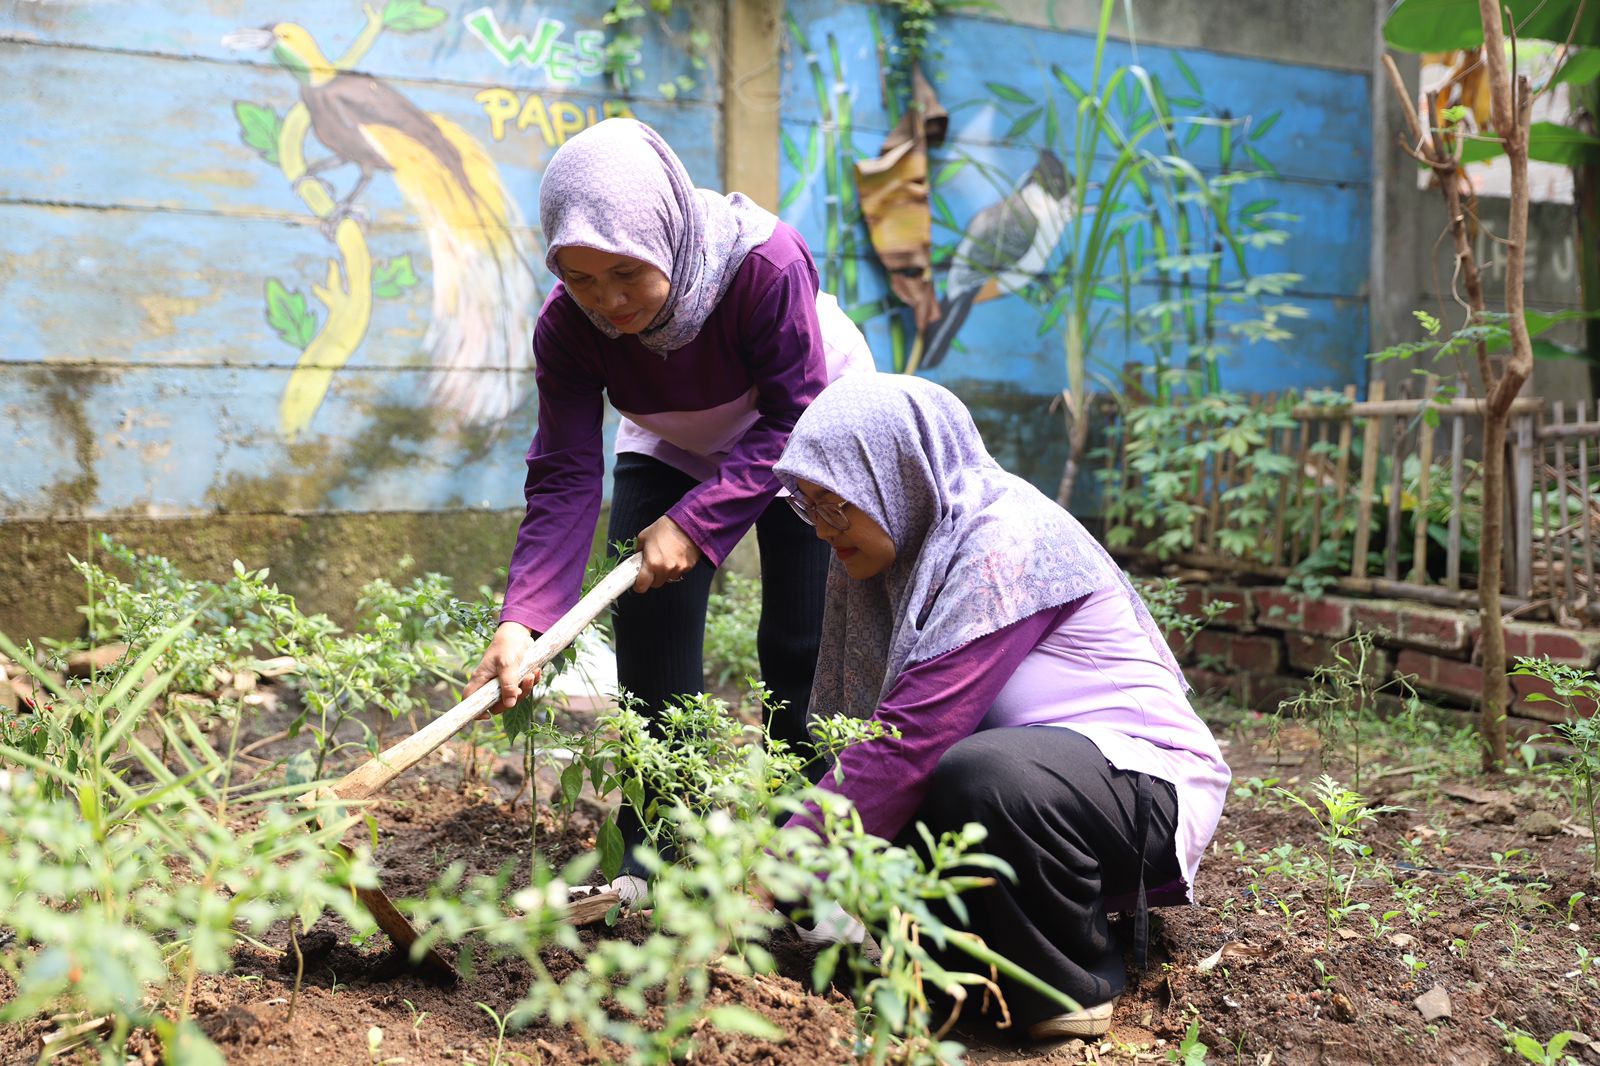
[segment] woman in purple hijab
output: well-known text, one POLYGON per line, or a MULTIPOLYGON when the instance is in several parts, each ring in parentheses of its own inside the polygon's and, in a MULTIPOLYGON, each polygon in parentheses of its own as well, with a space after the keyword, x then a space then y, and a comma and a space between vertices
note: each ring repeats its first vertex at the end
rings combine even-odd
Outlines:
POLYGON ((948 391, 924 379, 876 375, 843 380, 823 393, 798 420, 776 469, 795 507, 834 553, 810 713, 872 717, 900 732, 846 750, 823 785, 850 798, 869 833, 916 847, 918 821, 938 835, 977 821, 989 831, 982 849, 1007 861, 1017 876, 966 895, 967 925, 997 951, 1083 1005, 1070 1015, 1035 991, 1001 980, 1011 1015, 1038 1041, 1106 1033, 1127 976, 1107 919, 1111 910, 1132 909, 1136 963, 1143 966, 1149 905, 1191 901, 1196 869, 1219 818, 1230 775, 1212 735, 1190 707, 1182 674, 1143 602, 1105 550, 1071 515, 991 459, 966 408, 948 391))
MULTIPOLYGON (((803 742, 828 556, 779 495, 772 468, 802 410, 840 373, 873 366, 863 338, 829 295, 819 293, 816 267, 800 234, 745 197, 695 188, 681 161, 653 129, 632 119, 608 119, 570 138, 552 157, 541 181, 540 214, 549 268, 558 280, 540 313, 533 337, 539 425, 527 456, 526 510, 511 559, 501 625, 468 690, 497 680, 507 708, 521 695, 514 671, 535 638, 577 601, 602 498, 604 402, 620 412, 607 543, 636 540, 644 563, 634 595, 619 600, 614 617, 619 686, 655 715, 673 697, 703 691, 702 648, 708 593, 715 569, 753 525, 760 550, 763 598, 758 644, 763 680, 787 709, 772 715, 771 732, 795 746, 803 742)), ((629 845, 643 840, 630 808, 620 820, 629 845)), ((617 885, 631 899, 643 886, 631 875, 617 885)))

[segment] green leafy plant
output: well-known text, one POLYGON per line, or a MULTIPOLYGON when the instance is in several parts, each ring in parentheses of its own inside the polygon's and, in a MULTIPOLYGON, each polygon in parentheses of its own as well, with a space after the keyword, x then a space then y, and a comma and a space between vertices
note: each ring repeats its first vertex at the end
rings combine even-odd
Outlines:
POLYGON ((1373 849, 1361 839, 1365 825, 1383 814, 1406 810, 1397 806, 1367 806, 1361 796, 1324 773, 1313 785, 1313 798, 1310 802, 1290 790, 1279 788, 1274 790, 1289 802, 1310 814, 1317 824, 1322 845, 1320 860, 1324 884, 1324 907, 1327 940, 1331 942, 1337 929, 1350 914, 1370 908, 1366 902, 1352 902, 1352 893, 1364 867, 1372 856, 1373 849))
POLYGON ((1571 781, 1573 815, 1587 821, 1590 832, 1593 873, 1600 877, 1600 769, 1600 720, 1592 713, 1579 713, 1575 701, 1582 699, 1600 708, 1600 681, 1589 671, 1553 662, 1546 657, 1536 658, 1518 657, 1510 676, 1527 676, 1543 680, 1555 692, 1553 697, 1531 692, 1525 698, 1533 702, 1553 700, 1563 706, 1571 720, 1553 726, 1553 736, 1569 746, 1565 758, 1545 765, 1547 772, 1571 781))
POLYGON ((1501 1030, 1505 1040, 1504 1049, 1507 1053, 1518 1056, 1521 1060, 1541 1066, 1560 1066, 1577 1063, 1576 1059, 1564 1051, 1575 1036, 1582 1035, 1569 1029, 1554 1034, 1548 1042, 1541 1042, 1534 1036, 1518 1027, 1509 1026, 1497 1019, 1492 1019, 1501 1030))
POLYGON ((723 686, 758 677, 760 669, 756 638, 761 614, 761 583, 759 579, 730 571, 723 575, 722 588, 709 596, 704 642, 704 658, 708 679, 723 686))
POLYGON ((351 860, 331 847, 359 817, 330 815, 320 827, 284 805, 300 788, 235 781, 231 751, 218 752, 192 717, 175 708, 152 712, 177 668, 154 673, 159 659, 184 637, 192 617, 154 637, 146 651, 99 687, 71 689, 58 684, 2 636, 0 650, 32 671, 44 694, 33 713, 53 722, 73 721, 74 749, 41 753, 0 745, 0 919, 15 940, 0 948, 0 967, 16 983, 16 995, 0 1012, 10 1022, 59 1006, 114 1019, 102 1044, 108 1054, 118 1051, 136 1026, 156 1032, 172 1061, 221 1062, 189 1017, 198 976, 227 970, 233 944, 287 917, 308 925, 329 909, 363 932, 373 925, 350 889, 377 883, 364 853, 351 860), (143 739, 154 730, 170 759, 159 757, 143 739))

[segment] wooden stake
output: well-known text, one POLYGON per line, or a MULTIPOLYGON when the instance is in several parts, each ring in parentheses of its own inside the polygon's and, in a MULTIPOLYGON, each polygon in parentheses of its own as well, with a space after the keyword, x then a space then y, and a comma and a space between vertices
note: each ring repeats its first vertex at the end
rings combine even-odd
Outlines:
MULTIPOLYGON (((1375 491, 1381 428, 1379 418, 1369 416, 1364 427, 1362 464, 1359 490, 1357 520, 1352 561, 1352 577, 1359 579, 1367 577, 1367 558, 1370 541, 1373 497, 1375 491)), ((1371 383, 1369 390, 1369 403, 1382 401, 1385 389, 1384 382, 1380 380, 1371 383)))

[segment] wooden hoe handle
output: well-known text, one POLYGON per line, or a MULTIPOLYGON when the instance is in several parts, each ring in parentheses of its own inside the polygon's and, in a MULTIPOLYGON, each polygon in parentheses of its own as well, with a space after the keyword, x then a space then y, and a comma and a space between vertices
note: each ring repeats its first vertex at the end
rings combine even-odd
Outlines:
MULTIPOLYGON (((491 681, 411 736, 401 740, 340 779, 336 784, 304 799, 336 797, 347 800, 367 800, 466 727, 496 702, 501 691, 498 684, 491 681)), ((546 665, 621 594, 631 588, 639 575, 642 560, 636 553, 624 559, 536 641, 518 672, 519 680, 546 665)))

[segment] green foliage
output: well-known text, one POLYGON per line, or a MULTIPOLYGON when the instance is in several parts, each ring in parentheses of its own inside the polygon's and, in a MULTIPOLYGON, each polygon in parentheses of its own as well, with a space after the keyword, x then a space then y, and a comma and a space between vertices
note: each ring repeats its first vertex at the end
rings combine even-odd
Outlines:
POLYGON ((267 307, 266 314, 267 322, 287 344, 299 351, 303 351, 315 337, 317 332, 317 319, 314 311, 309 310, 304 296, 300 292, 287 290, 281 282, 272 277, 265 284, 267 307))
POLYGON ((1547 1043, 1542 1043, 1534 1036, 1519 1027, 1511 1027, 1494 1017, 1493 1022, 1501 1029, 1505 1040, 1504 1051, 1536 1066, 1563 1066, 1579 1062, 1576 1058, 1565 1053, 1565 1049, 1574 1037, 1582 1034, 1567 1029, 1554 1034, 1547 1043))
POLYGON ((1327 939, 1331 943, 1337 928, 1353 913, 1369 909, 1369 903, 1351 901, 1352 892, 1374 850, 1360 839, 1365 825, 1380 815, 1405 810, 1401 807, 1388 805, 1369 807, 1358 793, 1344 787, 1325 773, 1313 784, 1313 801, 1308 801, 1290 790, 1275 788, 1277 793, 1312 816, 1318 826, 1323 847, 1321 862, 1325 885, 1324 904, 1327 939), (1341 857, 1349 861, 1347 868, 1341 866, 1341 857))
MULTIPOLYGON (((1295 399, 1287 395, 1271 407, 1255 407, 1236 394, 1219 392, 1171 405, 1129 406, 1108 447, 1125 437, 1126 470, 1101 470, 1107 546, 1122 547, 1137 543, 1163 559, 1194 549, 1203 513, 1199 502, 1203 481, 1218 474, 1224 454, 1230 456, 1234 473, 1222 497, 1223 524, 1216 532, 1216 544, 1227 553, 1258 563, 1270 562, 1271 532, 1279 517, 1284 490, 1296 473, 1293 460, 1271 449, 1271 435, 1297 425, 1290 413, 1295 399)), ((1325 506, 1325 493, 1308 494, 1311 507, 1325 506)))
POLYGON ((1222 600, 1209 600, 1200 605, 1201 615, 1190 615, 1180 607, 1184 598, 1183 584, 1177 578, 1135 578, 1134 584, 1148 608, 1157 626, 1163 633, 1180 635, 1186 646, 1191 643, 1196 635, 1218 617, 1234 607, 1233 602, 1222 600))
MULTIPOLYGON (((172 1061, 222 1061, 186 1016, 198 974, 224 971, 238 938, 294 916, 308 925, 330 909, 361 931, 373 926, 354 898, 351 886, 375 884, 375 874, 363 856, 348 861, 330 848, 357 819, 329 817, 320 828, 284 807, 296 789, 258 787, 233 781, 231 754, 216 751, 192 718, 170 707, 158 716, 150 711, 173 676, 171 668, 144 682, 163 650, 178 642, 189 619, 153 640, 150 650, 102 687, 56 692, 36 713, 53 721, 82 723, 79 746, 67 754, 0 746, 0 921, 16 939, 0 947, 0 968, 16 983, 17 993, 0 1014, 12 1022, 62 1007, 115 1019, 104 1051, 118 1052, 133 1027, 148 1027, 160 1036, 172 1061), (162 759, 140 738, 157 732, 170 759, 162 759), (170 1017, 158 1005, 176 1004, 170 1017)), ((0 647, 27 666, 32 662, 1 636, 0 647)))
POLYGON ((1200 1028, 1199 1019, 1194 1019, 1188 1026, 1184 1036, 1176 1048, 1167 1050, 1167 1060, 1183 1066, 1200 1066, 1206 1062, 1209 1047, 1200 1040, 1200 1028))
POLYGON ((724 574, 722 591, 712 593, 709 598, 704 643, 704 656, 708 678, 724 685, 759 676, 760 667, 756 638, 761 612, 761 580, 729 571, 724 574))
POLYGON ((235 114, 240 126, 240 136, 243 143, 257 151, 268 164, 275 166, 279 163, 278 151, 282 122, 280 117, 274 109, 246 101, 236 101, 234 106, 235 114))
MULTIPOLYGON (((1575 817, 1586 819, 1590 832, 1593 872, 1600 876, 1600 790, 1600 716, 1594 715, 1594 707, 1600 707, 1600 680, 1590 671, 1553 662, 1547 657, 1536 658, 1518 657, 1508 675, 1538 678, 1548 684, 1554 693, 1554 697, 1532 692, 1525 697, 1531 702, 1552 701, 1563 707, 1570 719, 1553 727, 1553 737, 1569 746, 1563 759, 1545 765, 1546 772, 1570 781, 1573 789, 1572 805, 1575 817), (1575 704, 1580 699, 1591 706, 1581 713, 1575 704)), ((1549 739, 1539 735, 1531 740, 1549 739)))
POLYGON ((265 656, 289 656, 295 668, 286 680, 301 692, 301 713, 290 726, 290 736, 309 730, 313 743, 290 767, 296 781, 320 777, 328 756, 345 745, 337 735, 342 724, 355 721, 369 750, 377 750, 376 738, 357 715, 372 708, 394 717, 427 707, 417 690, 425 680, 457 681, 465 664, 475 661, 495 628, 496 608, 486 588, 475 602, 455 599, 449 580, 431 572, 402 586, 381 578, 364 585, 357 607, 358 632, 346 634, 323 614, 303 614, 293 598, 268 581, 268 570, 251 570, 235 561, 233 576, 223 583, 188 579, 164 557, 138 554, 102 535, 97 547, 128 579, 97 563, 73 560, 89 587, 89 603, 84 609, 91 644, 125 641, 136 655, 156 633, 168 632, 180 617, 193 613, 196 622, 165 646, 156 665, 172 672, 177 691, 206 692, 216 687, 215 671, 225 676, 265 656))

